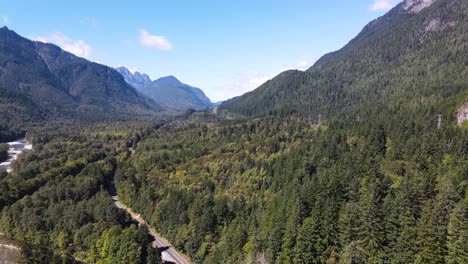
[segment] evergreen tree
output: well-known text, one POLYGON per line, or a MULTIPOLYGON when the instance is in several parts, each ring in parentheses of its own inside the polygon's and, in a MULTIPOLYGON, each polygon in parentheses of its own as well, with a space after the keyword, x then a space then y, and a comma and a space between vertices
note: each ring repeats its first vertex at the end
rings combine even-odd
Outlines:
POLYGON ((464 201, 460 201, 455 207, 450 216, 450 221, 448 225, 448 240, 447 242, 448 254, 445 259, 447 264, 451 264, 468 263, 468 204, 464 201))
POLYGON ((439 261, 441 256, 437 255, 440 251, 437 247, 438 243, 438 239, 437 232, 436 228, 434 224, 433 205, 433 201, 428 201, 423 208, 421 217, 418 222, 417 227, 417 236, 416 241, 417 249, 417 253, 415 257, 415 264, 433 264, 444 263, 439 261))
POLYGON ((294 263, 318 263, 322 261, 320 257, 324 250, 323 245, 322 247, 319 234, 320 230, 318 220, 314 217, 309 217, 304 220, 302 225, 299 230, 297 238, 295 252, 294 263))
POLYGON ((160 264, 162 261, 161 257, 161 253, 157 247, 153 247, 151 243, 150 242, 147 246, 147 250, 148 254, 146 263, 149 264, 160 264))

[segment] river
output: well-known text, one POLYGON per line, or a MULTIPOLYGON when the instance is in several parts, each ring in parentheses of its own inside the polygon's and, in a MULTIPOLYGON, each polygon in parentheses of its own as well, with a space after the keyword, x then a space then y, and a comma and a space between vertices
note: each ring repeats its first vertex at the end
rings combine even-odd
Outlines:
POLYGON ((32 144, 31 144, 24 138, 8 143, 7 143, 10 147, 10 148, 8 152, 8 159, 4 162, 0 163, 0 168, 6 169, 8 173, 12 171, 11 164, 13 161, 17 159, 20 153, 24 152, 28 152, 32 150, 32 144))
MULTIPOLYGON (((0 232, 0 264, 20 263, 20 256, 21 258, 20 249, 20 242, 15 240, 10 239, 6 237, 0 232)), ((32 145, 24 138, 7 143, 10 147, 8 153, 8 159, 4 162, 0 163, 0 168, 5 169, 8 173, 12 171, 11 163, 18 158, 19 154, 23 152, 28 152, 32 150, 32 145)))

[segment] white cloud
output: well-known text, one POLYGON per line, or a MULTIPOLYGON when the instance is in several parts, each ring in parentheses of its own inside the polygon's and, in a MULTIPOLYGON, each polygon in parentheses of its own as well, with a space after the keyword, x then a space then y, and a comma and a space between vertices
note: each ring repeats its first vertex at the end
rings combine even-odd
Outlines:
POLYGON ((172 45, 164 36, 152 35, 144 29, 139 30, 140 34, 139 39, 141 45, 152 48, 163 50, 170 50, 172 49, 172 45))
POLYGON ((93 52, 92 48, 89 44, 82 40, 74 40, 60 32, 56 32, 51 35, 47 36, 38 36, 33 38, 34 40, 44 42, 48 42, 53 43, 61 47, 62 49, 74 54, 77 56, 87 58, 85 59, 90 59, 93 52))
POLYGON ((269 80, 274 76, 270 75, 260 74, 256 72, 246 72, 248 73, 241 74, 238 79, 234 84, 231 90, 243 93, 248 92, 260 86, 269 80))
POLYGON ((216 85, 216 88, 211 89, 209 96, 214 101, 219 101, 228 99, 233 97, 238 96, 253 90, 265 83, 267 81, 271 79, 274 75, 260 73, 253 71, 244 72, 233 75, 231 78, 226 79, 227 83, 216 85))
POLYGON ((289 70, 297 70, 304 71, 308 69, 311 66, 309 62, 304 60, 299 62, 298 62, 296 66, 286 66, 286 65, 279 71, 281 72, 289 70))
POLYGON ((299 61, 298 67, 303 68, 307 67, 309 64, 307 61, 301 61, 300 63, 299 61))
POLYGON ((218 85, 219 88, 213 90, 210 94, 215 101, 230 98, 244 94, 253 90, 257 88, 280 73, 289 70, 299 70, 304 71, 308 69, 311 65, 307 60, 300 61, 294 66, 285 65, 276 71, 268 73, 261 73, 254 71, 248 71, 236 74, 230 79, 228 83, 222 85, 218 85))
POLYGON ((8 16, 2 16, 2 20, 4 24, 9 24, 10 22, 10 20, 8 16))
POLYGON ((369 7, 369 10, 374 11, 387 11, 394 7, 400 0, 373 0, 373 4, 369 7))

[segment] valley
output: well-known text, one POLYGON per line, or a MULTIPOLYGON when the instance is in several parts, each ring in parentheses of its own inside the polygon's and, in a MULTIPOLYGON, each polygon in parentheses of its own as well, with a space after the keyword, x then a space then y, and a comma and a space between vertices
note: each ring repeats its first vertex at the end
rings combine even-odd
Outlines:
MULTIPOLYGON (((313 64, 285 70, 275 76, 265 72, 246 72, 245 65, 268 68, 281 53, 268 49, 279 42, 286 55, 292 57, 294 41, 283 42, 283 35, 316 32, 314 28, 296 23, 317 14, 308 2, 248 3, 249 10, 216 6, 190 10, 173 5, 163 25, 179 25, 182 30, 172 35, 154 35, 150 29, 137 28, 132 19, 125 19, 126 26, 119 24, 124 12, 105 12, 118 17, 104 21, 81 19, 81 38, 98 35, 91 44, 56 33, 31 40, 6 27, 0 28, 0 143, 0 157, 7 159, 0 164, 0 263, 34 263, 159 264, 163 263, 232 264, 300 264, 315 263, 338 264, 443 264, 468 263, 468 45, 468 3, 464 0, 406 0, 398 3, 372 6, 366 12, 383 12, 340 49, 324 55, 313 64), (93 56, 112 57, 113 47, 121 45, 119 60, 125 58, 129 65, 138 58, 146 72, 163 77, 155 79, 133 67, 112 67, 92 61, 93 56), (229 19, 228 27, 189 31, 192 24, 213 22, 208 15, 199 20, 188 19, 199 12, 224 12, 217 24, 229 19), (209 56, 203 52, 210 41, 196 43, 200 31, 205 38, 214 32, 222 48, 210 46, 209 56), (230 94, 234 91, 240 95, 214 105, 206 94, 230 94), (184 83, 172 75, 170 71, 192 84, 208 76, 206 91, 184 83), (250 57, 265 55, 267 64, 242 61, 245 52, 250 57), (240 70, 227 84, 220 80, 224 71, 240 70), (114 34, 101 33, 110 26, 109 21, 122 26, 114 34), (207 65, 208 61, 221 59, 227 53, 224 67, 207 65), (135 35, 132 40, 112 38, 131 31, 135 35), (242 19, 255 22, 235 29, 242 19), (268 32, 282 33, 271 40, 267 40, 268 32), (112 39, 112 46, 97 44, 112 39), (259 41, 261 48, 248 53, 259 41), (239 36, 249 37, 244 44, 239 36), (49 44, 50 39, 62 45, 49 44), (207 76, 201 72, 211 68, 207 76)), ((157 12, 147 5, 126 7, 125 15, 132 16, 132 8, 140 8, 139 17, 161 22, 157 12)), ((336 5, 317 1, 317 10, 336 12, 336 5)), ((339 23, 345 28, 354 16, 340 13, 339 23)), ((303 41, 306 51, 311 52, 312 43, 303 41)), ((343 2, 346 12, 358 12, 343 2)))

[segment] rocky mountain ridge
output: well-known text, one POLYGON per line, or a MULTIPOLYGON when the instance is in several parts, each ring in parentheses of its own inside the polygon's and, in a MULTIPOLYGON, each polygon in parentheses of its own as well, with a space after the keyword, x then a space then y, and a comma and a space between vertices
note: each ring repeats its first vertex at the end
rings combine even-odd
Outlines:
POLYGON ((197 88, 183 83, 173 76, 166 76, 152 81, 148 75, 137 72, 133 73, 125 67, 119 67, 115 69, 123 76, 127 83, 128 83, 136 88, 144 94, 153 99, 158 103, 165 107, 171 108, 184 111, 191 108, 199 110, 214 106, 211 101, 200 88, 197 88))

